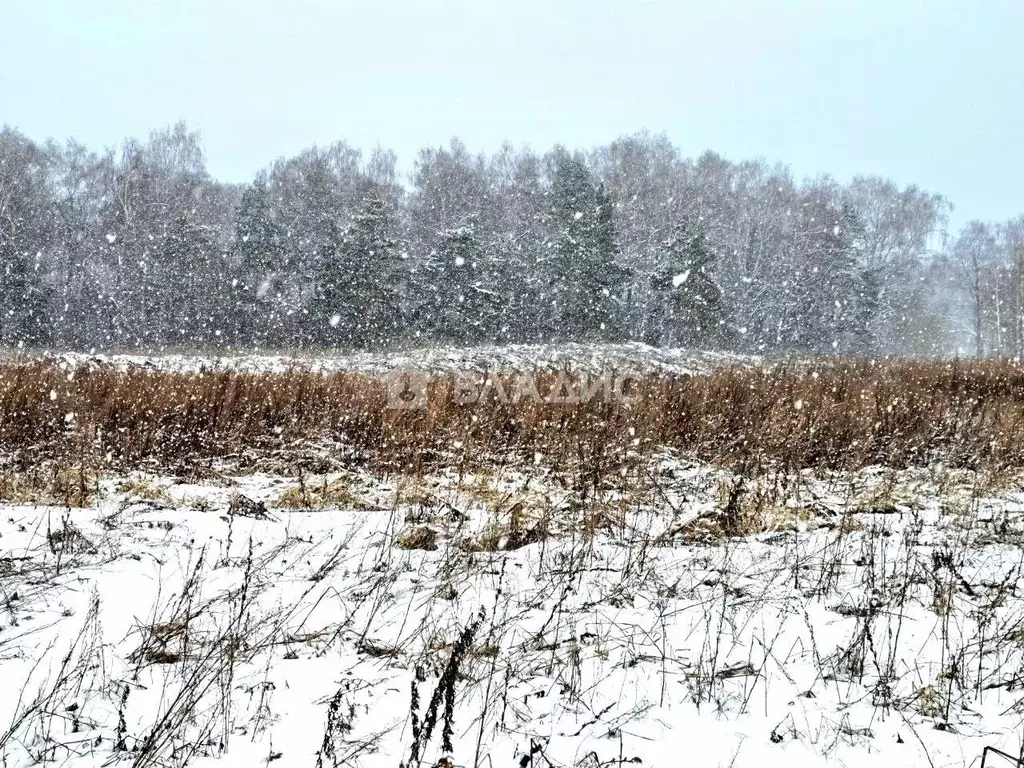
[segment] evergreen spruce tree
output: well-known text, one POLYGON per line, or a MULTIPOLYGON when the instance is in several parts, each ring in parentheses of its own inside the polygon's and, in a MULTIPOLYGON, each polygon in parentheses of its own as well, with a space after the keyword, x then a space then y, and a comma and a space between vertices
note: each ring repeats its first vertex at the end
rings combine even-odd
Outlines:
POLYGON ((676 223, 668 239, 662 245, 662 266, 653 276, 651 288, 656 298, 656 313, 647 340, 665 346, 694 345, 708 345, 723 341, 726 331, 723 293, 713 279, 714 254, 701 231, 693 231, 683 223, 676 223))
POLYGON ((873 311, 877 308, 877 284, 873 277, 859 266, 856 242, 859 222, 853 209, 845 205, 838 210, 829 205, 807 211, 814 219, 807 228, 809 261, 794 277, 796 289, 793 302, 794 316, 792 338, 799 350, 816 354, 865 354, 871 349, 870 326, 873 311))
POLYGON ((6 344, 32 347, 46 344, 48 337, 46 292, 40 277, 36 255, 22 248, 15 242, 5 242, 0 237, 0 308, 0 336, 6 344))
POLYGON ((155 265, 156 295, 160 312, 158 316, 163 322, 163 341, 175 347, 202 348, 208 344, 217 344, 223 340, 222 320, 224 316, 224 300, 227 276, 222 269, 224 263, 207 228, 188 214, 181 214, 173 222, 164 240, 159 260, 155 265))
POLYGON ((598 187, 596 195, 596 218, 594 234, 593 253, 582 276, 584 292, 595 299, 590 305, 589 325, 599 330, 602 338, 615 340, 622 337, 624 333, 626 290, 629 280, 629 272, 618 264, 620 250, 614 217, 614 206, 602 183, 598 187))
POLYGON ((617 336, 616 295, 623 282, 623 274, 616 265, 617 247, 614 227, 613 208, 603 188, 595 189, 590 173, 581 158, 562 154, 557 157, 552 188, 553 204, 551 222, 553 233, 551 243, 554 253, 552 266, 553 300, 553 337, 584 339, 607 338, 617 336))
POLYGON ((844 324, 847 337, 844 352, 864 356, 872 354, 876 351, 876 320, 880 312, 884 278, 878 266, 865 265, 862 258, 864 239, 864 223, 852 204, 844 203, 842 207, 836 235, 841 237, 840 245, 842 254, 841 265, 846 280, 842 281, 842 287, 850 291, 846 298, 847 314, 844 324))
POLYGON ((315 152, 303 157, 299 166, 298 183, 291 191, 296 196, 289 201, 287 228, 287 258, 284 265, 288 280, 282 288, 287 309, 283 314, 282 323, 285 344, 298 346, 335 344, 339 341, 327 323, 331 316, 322 306, 323 297, 339 290, 336 285, 323 284, 324 280, 338 282, 333 271, 342 235, 339 219, 342 203, 336 179, 332 173, 329 159, 325 154, 315 152))
POLYGON ((0 126, 0 341, 7 345, 40 346, 47 344, 51 335, 48 287, 45 280, 47 265, 45 259, 51 226, 39 148, 16 131, 0 126))
POLYGON ((328 337, 332 345, 368 349, 380 349, 396 342, 402 329, 402 306, 400 285, 403 262, 402 251, 395 235, 396 227, 386 205, 378 195, 372 194, 364 198, 360 211, 341 236, 337 249, 331 254, 321 254, 315 303, 312 313, 317 322, 331 329, 328 337))
POLYGON ((526 150, 511 162, 512 169, 506 182, 505 196, 490 232, 481 236, 485 243, 487 269, 486 286, 493 290, 496 311, 491 320, 493 338, 504 343, 531 343, 543 340, 551 303, 552 283, 545 245, 546 239, 545 193, 542 183, 540 158, 526 150))
POLYGON ((417 314, 427 332, 435 338, 449 340, 459 344, 480 343, 490 338, 497 308, 493 292, 485 286, 486 268, 482 246, 476 236, 474 223, 471 219, 468 224, 440 233, 438 249, 428 258, 420 282, 425 294, 417 314))
POLYGON ((285 266, 284 240, 282 230, 275 222, 268 188, 265 180, 260 176, 245 191, 236 212, 235 231, 232 247, 235 270, 232 287, 236 322, 234 336, 243 343, 261 346, 280 344, 283 319, 281 281, 285 266))
MULTIPOLYGON (((326 223, 313 248, 315 254, 312 261, 314 265, 312 297, 303 324, 305 328, 304 336, 313 344, 331 347, 342 347, 361 346, 359 335, 355 329, 358 322, 357 310, 359 299, 352 291, 353 276, 347 273, 346 261, 342 253, 344 234, 334 221, 326 223), (341 333, 336 330, 340 327, 344 329, 341 333)), ((364 294, 364 300, 370 300, 369 294, 364 294)))
POLYGON ((852 330, 848 351, 854 355, 868 356, 876 352, 876 341, 873 327, 880 309, 883 280, 877 269, 861 268, 858 275, 858 284, 853 299, 851 330, 852 330))
POLYGON ((558 158, 552 185, 553 209, 552 213, 553 245, 551 308, 548 326, 552 336, 556 338, 577 338, 584 334, 588 319, 580 279, 590 255, 592 243, 592 213, 596 208, 596 199, 589 172, 581 160, 565 155, 558 158))

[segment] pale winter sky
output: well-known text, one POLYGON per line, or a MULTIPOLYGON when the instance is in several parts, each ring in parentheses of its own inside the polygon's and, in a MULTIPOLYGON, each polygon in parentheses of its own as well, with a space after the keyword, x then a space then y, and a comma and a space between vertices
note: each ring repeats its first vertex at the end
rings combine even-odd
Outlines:
POLYGON ((970 218, 1002 219, 1024 212, 1024 2, 1020 0, 724 0, 295 0, 276 2, 248 0, 0 0, 4 32, 0 55, 0 119, 37 139, 72 136, 98 148, 182 118, 203 133, 210 172, 225 180, 244 181, 275 157, 341 138, 367 150, 378 143, 396 150, 406 169, 418 148, 460 136, 472 150, 495 150, 504 139, 545 149, 556 143, 587 148, 642 129, 665 133, 689 156, 711 148, 733 159, 760 156, 789 163, 798 176, 824 171, 844 180, 856 173, 877 173, 943 193, 956 203, 955 224, 970 218))

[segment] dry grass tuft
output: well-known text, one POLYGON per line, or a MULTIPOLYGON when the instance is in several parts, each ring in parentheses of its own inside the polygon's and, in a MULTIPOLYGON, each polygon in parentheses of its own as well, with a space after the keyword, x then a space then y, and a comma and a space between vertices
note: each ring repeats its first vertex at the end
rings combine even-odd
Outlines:
POLYGON ((530 522, 513 509, 507 521, 496 519, 489 522, 479 534, 463 538, 459 543, 460 548, 468 552, 499 552, 515 550, 548 539, 551 534, 546 516, 530 522))
POLYGON ((414 526, 405 529, 398 534, 394 545, 403 550, 417 550, 434 551, 438 549, 438 532, 427 526, 414 526))
POLYGON ((351 478, 345 476, 331 481, 326 478, 314 482, 303 481, 281 493, 273 502, 272 506, 279 508, 296 509, 355 508, 364 507, 365 501, 354 490, 351 478))
POLYGON ((130 654, 129 659, 135 664, 171 664, 179 662, 184 655, 189 644, 189 628, 187 622, 178 621, 156 623, 146 629, 144 639, 140 646, 130 654))
POLYGON ((69 508, 82 508, 91 506, 99 494, 99 475, 94 471, 78 467, 69 469, 43 466, 21 471, 11 470, 0 473, 0 501, 12 503, 57 506, 69 508))
POLYGON ((47 539, 51 552, 56 555, 88 553, 93 553, 97 550, 93 544, 78 527, 73 524, 67 515, 62 519, 60 528, 47 528, 47 539))
POLYGON ((169 498, 165 488, 145 478, 138 478, 121 481, 117 487, 118 492, 133 499, 141 501, 168 502, 169 498))

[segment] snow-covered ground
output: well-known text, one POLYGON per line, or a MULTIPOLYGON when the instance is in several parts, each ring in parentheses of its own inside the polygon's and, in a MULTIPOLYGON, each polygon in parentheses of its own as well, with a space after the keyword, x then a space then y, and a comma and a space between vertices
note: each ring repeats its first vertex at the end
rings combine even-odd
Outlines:
POLYGON ((436 765, 448 753, 455 766, 787 766, 970 765, 988 744, 1018 753, 1022 721, 1024 493, 1012 478, 936 470, 821 477, 806 474, 750 480, 728 505, 735 479, 725 472, 665 454, 591 492, 540 465, 469 475, 448 471, 418 478, 347 471, 329 475, 243 474, 227 466, 196 481, 142 474, 96 479, 98 491, 84 508, 5 503, 0 511, 0 754, 4 765, 98 766, 118 760, 135 765, 352 766, 436 765), (736 536, 724 535, 728 508, 736 536))
MULTIPOLYGON (((332 355, 262 355, 124 354, 115 355, 68 353, 41 356, 75 363, 110 364, 119 367, 144 367, 162 370, 195 371, 202 369, 227 369, 270 372, 298 368, 320 371, 348 371, 379 373, 395 370, 419 370, 440 373, 478 370, 505 371, 522 371, 571 368, 584 371, 628 370, 646 374, 657 373, 702 373, 728 363, 755 363, 758 359, 721 352, 683 348, 659 348, 640 343, 625 343, 484 346, 466 348, 450 347, 426 347, 386 353, 357 353, 332 355)), ((24 359, 32 355, 8 355, 8 359, 24 359)))

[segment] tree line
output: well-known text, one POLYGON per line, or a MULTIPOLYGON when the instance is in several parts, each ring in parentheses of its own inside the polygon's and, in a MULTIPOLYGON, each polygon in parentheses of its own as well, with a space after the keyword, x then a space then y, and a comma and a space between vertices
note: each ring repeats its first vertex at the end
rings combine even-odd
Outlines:
POLYGON ((951 205, 943 196, 869 175, 841 184, 826 175, 797 181, 788 167, 757 161, 731 162, 711 152, 688 159, 662 135, 636 134, 584 153, 559 146, 543 153, 506 144, 493 154, 472 154, 460 141, 420 151, 407 178, 399 175, 396 154, 379 148, 367 155, 341 142, 274 161, 247 185, 224 183, 209 176, 198 134, 181 123, 100 152, 74 142, 35 142, 11 127, 0 133, 0 345, 86 349, 380 349, 403 345, 637 340, 656 345, 713 347, 761 354, 938 355, 962 351, 1019 356, 1024 350, 1024 216, 1001 225, 971 221, 955 238, 945 232, 951 205))

